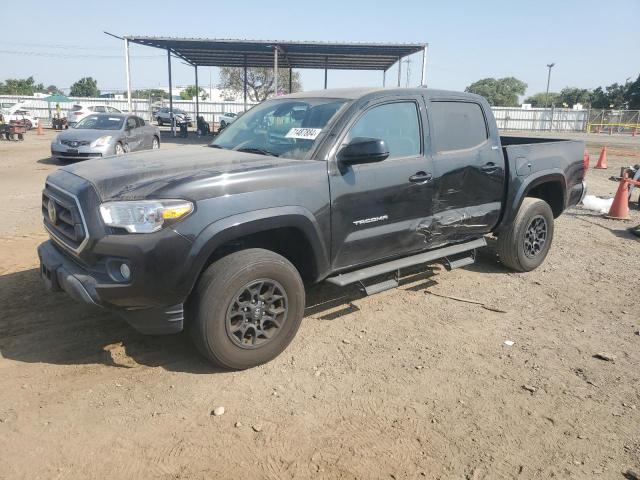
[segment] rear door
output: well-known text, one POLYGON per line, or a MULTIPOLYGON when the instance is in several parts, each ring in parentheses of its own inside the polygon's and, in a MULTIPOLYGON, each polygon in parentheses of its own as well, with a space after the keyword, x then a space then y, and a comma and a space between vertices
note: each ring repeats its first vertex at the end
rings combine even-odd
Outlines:
POLYGON ((433 191, 429 179, 432 169, 431 159, 425 154, 428 135, 424 102, 420 96, 384 98, 368 104, 358 112, 340 135, 336 152, 331 160, 330 177, 333 269, 345 268, 422 249, 426 246, 424 236, 421 232, 421 224, 431 215, 433 191), (344 165, 336 160, 337 152, 352 139, 358 137, 367 137, 385 140, 391 156, 381 162, 351 165, 344 165))
POLYGON ((504 157, 500 147, 499 137, 487 105, 466 100, 432 100, 428 105, 433 153, 434 185, 434 221, 430 234, 439 239, 437 243, 459 240, 489 232, 497 223, 500 216, 504 194, 505 170, 504 157))

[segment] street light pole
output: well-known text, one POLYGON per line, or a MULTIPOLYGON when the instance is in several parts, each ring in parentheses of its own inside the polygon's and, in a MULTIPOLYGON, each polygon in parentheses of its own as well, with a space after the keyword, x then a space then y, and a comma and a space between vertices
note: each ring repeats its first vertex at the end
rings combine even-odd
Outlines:
POLYGON ((549 99, 549 90, 550 82, 551 70, 555 65, 555 63, 549 63, 551 64, 547 64, 548 70, 548 75, 546 91, 545 102, 545 108, 547 108, 549 99))

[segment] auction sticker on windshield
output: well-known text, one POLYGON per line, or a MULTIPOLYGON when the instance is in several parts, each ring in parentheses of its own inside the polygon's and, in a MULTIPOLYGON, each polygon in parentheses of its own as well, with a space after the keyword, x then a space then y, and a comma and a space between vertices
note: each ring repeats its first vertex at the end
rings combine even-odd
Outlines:
POLYGON ((314 140, 315 140, 322 130, 323 129, 317 128, 293 128, 284 136, 287 138, 314 140))

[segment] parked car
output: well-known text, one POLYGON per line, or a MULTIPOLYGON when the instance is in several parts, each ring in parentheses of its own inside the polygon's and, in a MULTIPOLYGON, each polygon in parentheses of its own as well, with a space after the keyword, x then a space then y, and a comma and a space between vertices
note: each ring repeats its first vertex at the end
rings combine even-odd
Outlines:
MULTIPOLYGON (((159 126, 166 125, 164 124, 171 125, 171 115, 169 107, 163 107, 158 110, 155 115, 156 116, 156 120, 159 126)), ((187 123, 188 126, 192 126, 192 120, 190 116, 184 111, 180 109, 174 108, 173 111, 173 115, 177 124, 187 123)))
POLYGON ((68 126, 73 126, 87 116, 94 113, 114 113, 120 114, 125 113, 116 108, 106 105, 101 105, 91 106, 79 104, 74 104, 67 115, 68 126))
POLYGON ((160 132, 157 127, 146 123, 143 119, 137 116, 119 113, 95 113, 83 118, 74 127, 60 133, 51 143, 51 155, 54 160, 61 161, 84 160, 112 155, 119 155, 140 150, 160 148, 160 132))
POLYGON ((33 115, 31 111, 17 104, 15 104, 8 109, 2 111, 2 113, 6 123, 21 121, 24 121, 25 126, 29 130, 33 128, 37 128, 39 123, 39 119, 33 115))
POLYGON ((505 267, 522 272, 533 270, 543 262, 552 244, 555 217, 580 201, 586 191, 583 142, 539 138, 501 137, 487 100, 474 94, 416 88, 412 89, 349 89, 299 93, 272 99, 254 107, 222 132, 207 149, 195 146, 161 152, 149 152, 64 167, 48 175, 43 194, 43 217, 51 239, 38 247, 42 277, 49 290, 64 290, 75 299, 115 310, 141 332, 154 334, 178 332, 187 324, 197 348, 213 363, 229 369, 245 369, 271 360, 285 349, 298 330, 305 309, 305 285, 326 281, 339 286, 359 284, 367 295, 398 286, 399 269, 439 261, 451 269, 474 263, 476 249, 486 245, 485 235, 495 235, 498 255, 505 267))
POLYGON ((227 126, 235 121, 238 115, 238 114, 231 112, 227 112, 222 114, 219 116, 219 121, 220 129, 224 129, 227 126))

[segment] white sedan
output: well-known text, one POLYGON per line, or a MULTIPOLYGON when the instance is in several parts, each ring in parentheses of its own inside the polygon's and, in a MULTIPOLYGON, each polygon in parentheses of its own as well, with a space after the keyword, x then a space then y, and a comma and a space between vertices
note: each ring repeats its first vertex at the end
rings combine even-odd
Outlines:
POLYGON ((113 113, 118 114, 125 113, 120 110, 116 108, 110 106, 104 105, 90 106, 79 104, 74 104, 71 109, 68 113, 67 117, 67 121, 69 126, 73 126, 81 120, 91 114, 96 113, 113 113))
POLYGON ((224 113, 219 116, 219 122, 220 128, 224 129, 227 126, 232 123, 237 119, 238 115, 238 114, 230 112, 226 112, 228 113, 224 113))
POLYGON ((22 107, 17 107, 15 106, 7 110, 2 111, 3 119, 8 123, 12 121, 24 121, 26 125, 27 129, 37 128, 39 123, 39 119, 33 115, 30 111, 22 107))

